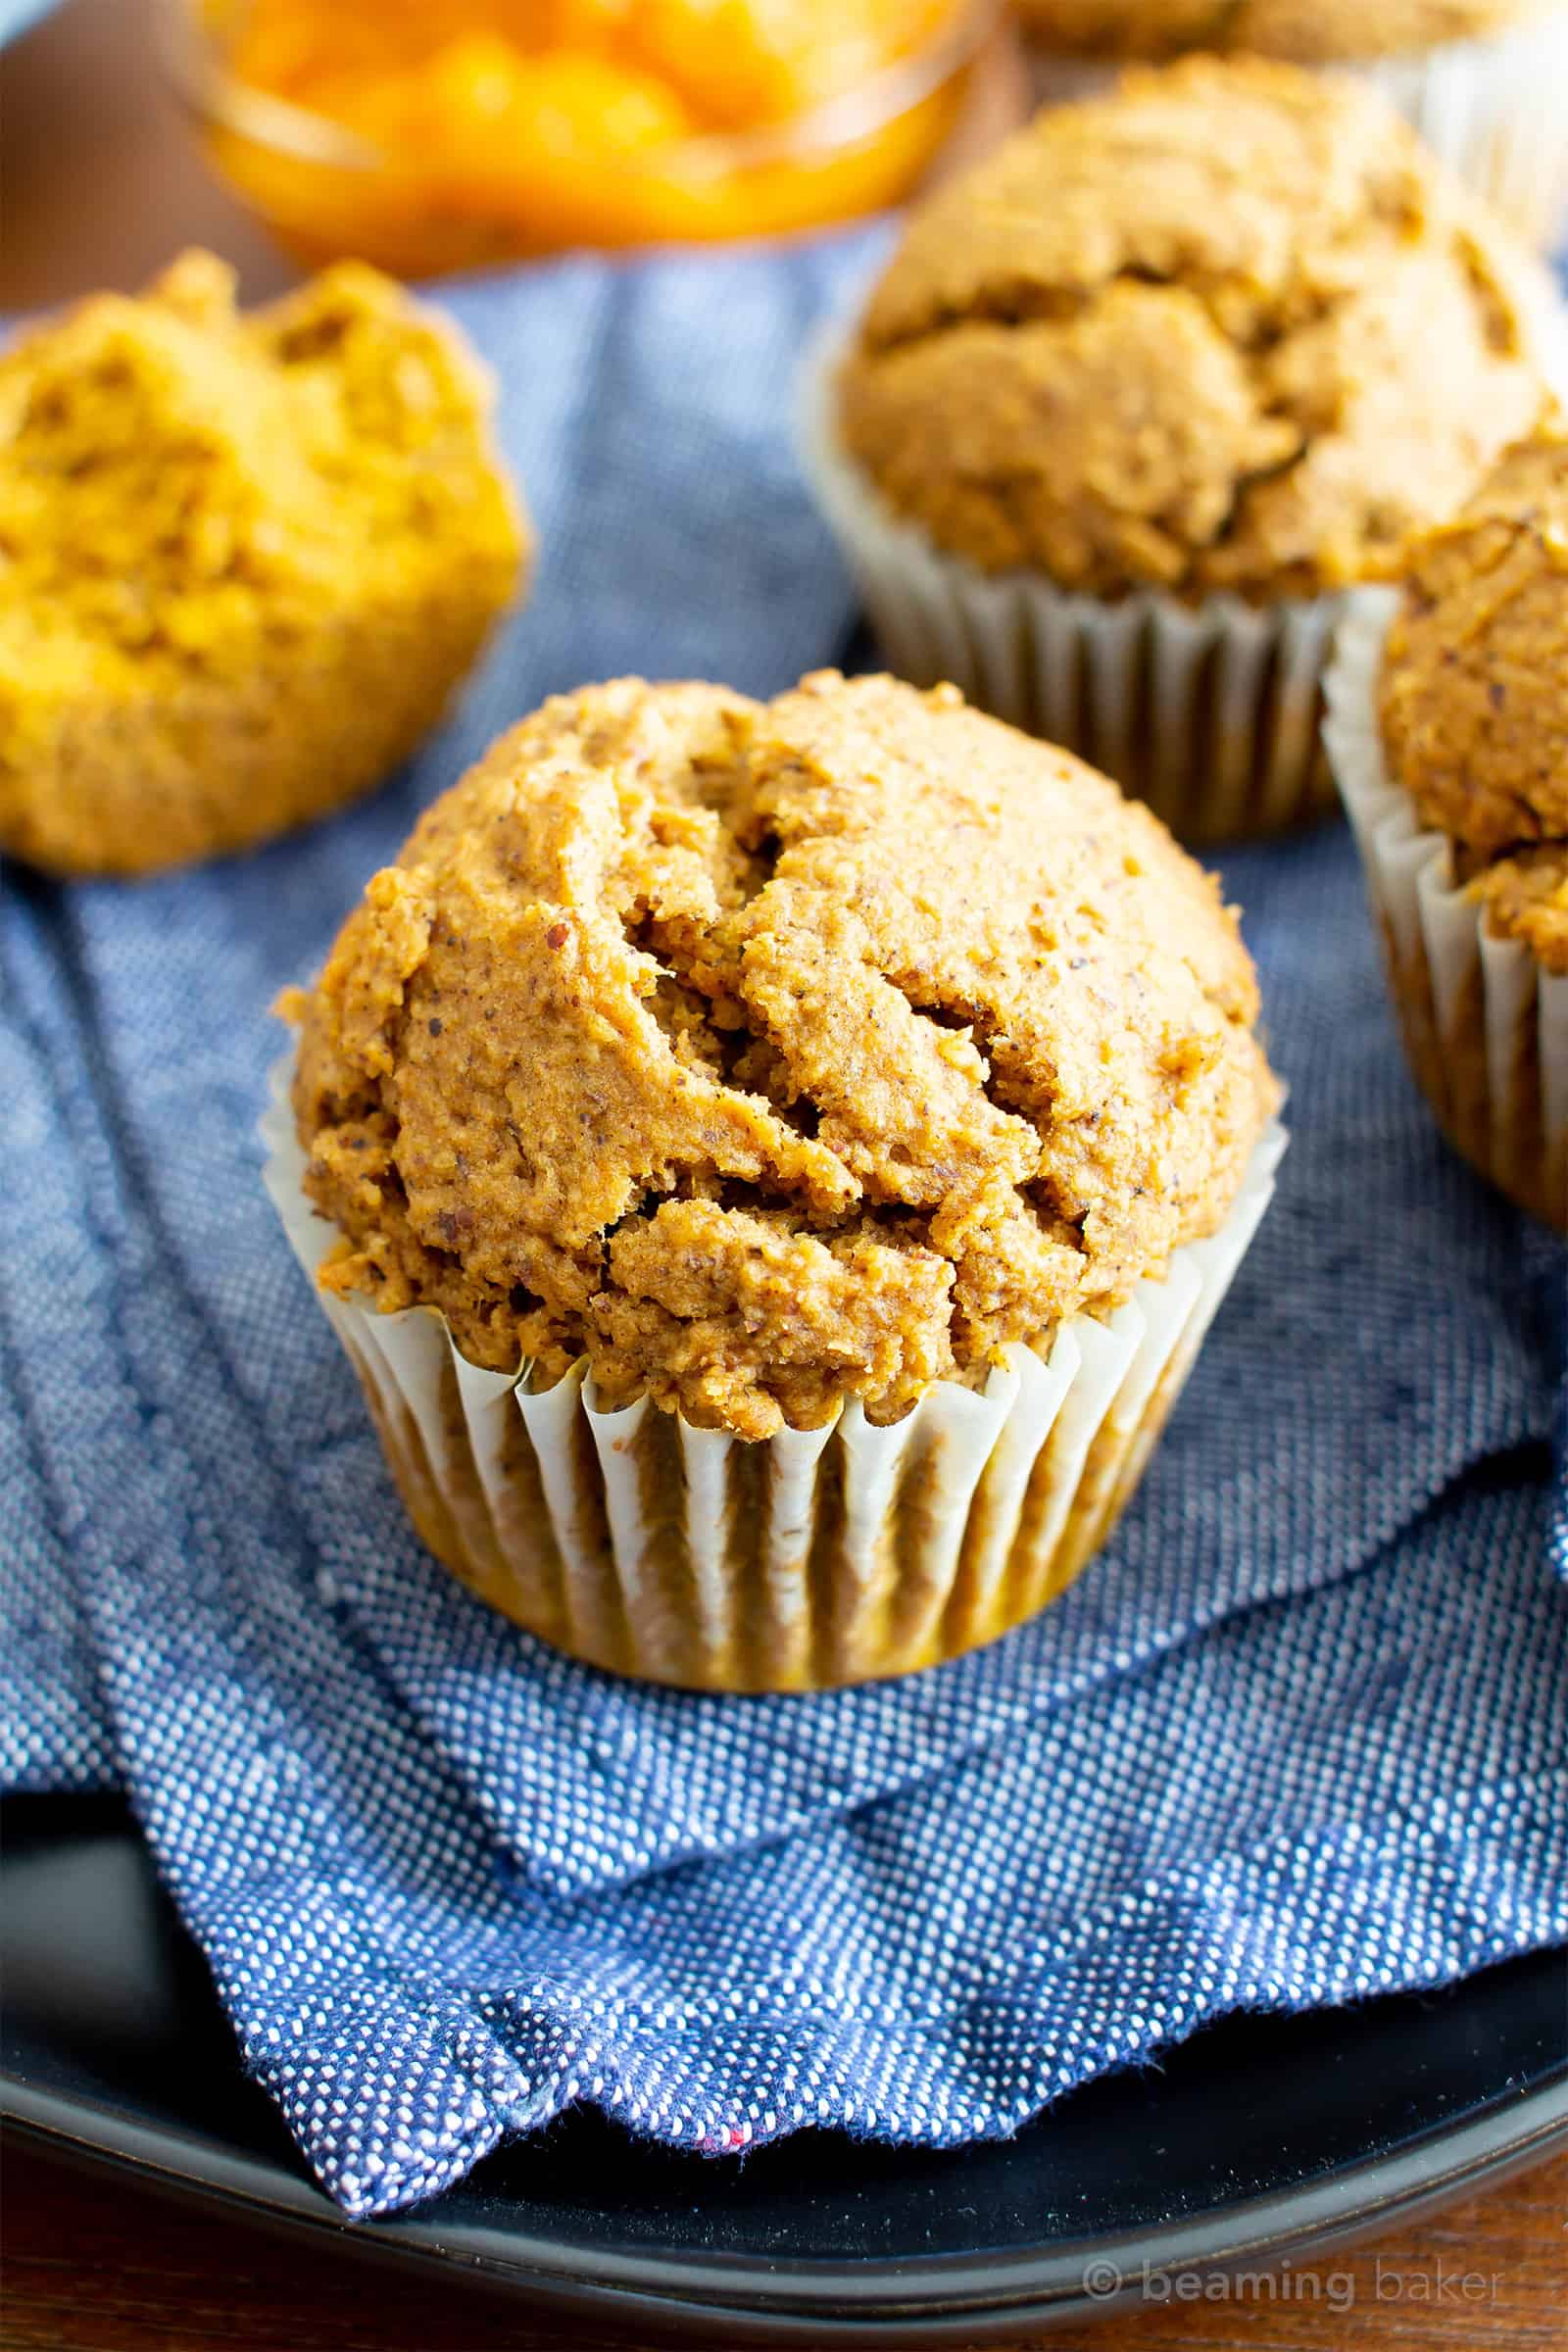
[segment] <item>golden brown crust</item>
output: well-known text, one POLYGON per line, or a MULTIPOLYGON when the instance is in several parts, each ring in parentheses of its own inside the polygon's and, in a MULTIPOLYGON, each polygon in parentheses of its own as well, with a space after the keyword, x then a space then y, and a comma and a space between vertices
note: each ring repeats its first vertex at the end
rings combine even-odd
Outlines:
POLYGON ((488 437, 489 385, 460 335, 371 270, 346 264, 255 315, 235 314, 232 273, 208 255, 187 254, 140 299, 103 294, 21 339, 0 363, 0 847, 59 871, 135 873, 252 844, 339 805, 386 774, 427 732, 516 583, 525 533, 488 437))
POLYGON ((1391 629, 1384 660, 1380 715, 1391 774, 1412 795, 1422 819, 1475 855, 1490 858, 1520 844, 1568 839, 1568 422, 1558 416, 1506 454, 1454 521, 1421 535, 1407 549, 1404 598, 1391 629))
POLYGON ((386 1306, 436 1305, 470 1359, 506 1370, 529 1357, 547 1381, 586 1352, 600 1393, 613 1403, 641 1395, 750 1438, 820 1423, 851 1396, 891 1419, 941 1376, 979 1379, 1007 1342, 1037 1340, 1083 1306, 1107 1306, 1226 1216, 1276 1091, 1251 1028, 1257 1002, 1250 962, 1214 886, 1149 815, 1077 761, 965 709, 955 691, 821 674, 764 708, 717 688, 618 682, 547 703, 437 804, 349 920, 304 1011, 295 1102, 311 1196, 346 1237, 324 1279, 386 1306))
POLYGON ((1546 281, 1432 161, 1390 108, 1363 85, 1254 60, 1201 59, 1128 74, 1107 97, 1049 110, 986 162, 921 206, 871 300, 840 381, 843 441, 894 507, 982 568, 1039 567, 1062 586, 1108 598, 1149 583, 1191 599, 1228 588, 1254 599, 1318 592, 1386 571, 1406 529, 1453 510, 1503 443, 1530 427, 1545 398, 1532 313, 1546 281))
POLYGON ((1568 840, 1544 844, 1487 866, 1470 884, 1471 894, 1484 906, 1487 928, 1495 937, 1521 940, 1547 972, 1568 974, 1568 840))
POLYGON ((1364 0, 1013 0, 1030 38, 1052 50, 1095 59, 1158 61, 1191 51, 1243 52, 1306 65, 1348 63, 1416 52, 1453 42, 1493 36, 1544 12, 1555 0, 1380 0, 1372 7, 1364 0))

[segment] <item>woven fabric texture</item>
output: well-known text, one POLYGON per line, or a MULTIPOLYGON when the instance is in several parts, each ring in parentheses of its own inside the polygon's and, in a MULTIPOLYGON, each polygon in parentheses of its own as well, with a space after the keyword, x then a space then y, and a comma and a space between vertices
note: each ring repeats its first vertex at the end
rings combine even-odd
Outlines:
POLYGON ((791 451, 791 374, 812 323, 864 280, 876 243, 854 235, 788 252, 582 264, 456 288, 449 300, 501 375, 503 433, 542 530, 539 578, 456 717, 411 771, 355 812, 250 858, 133 888, 58 888, 7 869, 0 959, 0 1783, 18 1788, 127 1787, 181 1913, 208 1955, 245 2053, 330 2191, 359 2215, 408 2204, 456 2179, 500 2137, 588 2098, 644 2133, 724 2151, 813 2122, 929 2143, 1004 2132, 1060 2090, 1239 2005, 1308 2005, 1452 1977, 1568 1934, 1568 1542, 1563 1250, 1491 1196, 1443 1146, 1402 1066, 1344 830, 1222 860, 1262 970, 1271 1045, 1292 1091, 1281 1188, 1135 1504, 1106 1554, 1047 1616, 974 1658, 902 1683, 802 1699, 716 1699, 623 1685, 558 1657, 472 1603, 420 1549, 390 1488, 356 1384, 261 1194, 256 1121, 282 1035, 267 1011, 277 988, 312 971, 368 875, 491 735, 549 692, 618 671, 716 677, 762 694, 855 651, 854 600, 791 451))

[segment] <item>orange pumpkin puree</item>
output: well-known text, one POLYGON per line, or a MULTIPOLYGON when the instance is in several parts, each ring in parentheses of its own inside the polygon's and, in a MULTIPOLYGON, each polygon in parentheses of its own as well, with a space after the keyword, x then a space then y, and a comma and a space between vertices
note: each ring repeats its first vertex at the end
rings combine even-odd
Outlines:
POLYGON ((228 111, 211 131, 219 163, 298 254, 313 263, 349 250, 409 275, 575 246, 717 239, 786 230, 873 209, 907 191, 950 129, 962 94, 956 39, 952 71, 920 71, 969 12, 951 0, 206 0, 202 13, 228 72, 243 89, 324 120, 318 155, 244 109, 228 111))

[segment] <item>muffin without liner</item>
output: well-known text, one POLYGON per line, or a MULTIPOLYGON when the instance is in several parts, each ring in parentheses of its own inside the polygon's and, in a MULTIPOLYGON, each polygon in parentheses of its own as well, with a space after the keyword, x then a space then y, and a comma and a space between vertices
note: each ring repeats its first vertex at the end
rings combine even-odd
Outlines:
POLYGON ((526 533, 489 434, 489 381, 456 329, 368 269, 344 265, 258 313, 235 312, 232 272, 208 255, 188 253, 140 299, 103 294, 22 337, 0 361, 0 848, 61 874, 136 874, 252 846, 340 807, 383 778, 431 729, 517 584, 526 533))

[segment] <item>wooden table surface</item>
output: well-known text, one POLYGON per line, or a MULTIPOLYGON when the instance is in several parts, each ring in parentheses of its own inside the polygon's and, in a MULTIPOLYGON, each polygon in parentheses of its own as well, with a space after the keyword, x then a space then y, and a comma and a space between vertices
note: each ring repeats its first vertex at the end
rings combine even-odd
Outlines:
MULTIPOLYGON (((470 2352, 618 2341, 554 2328, 516 2305, 374 2268, 133 2188, 112 2174, 76 2171, 15 2142, 6 2151, 3 2215, 5 2266, 0 2343, 12 2352, 470 2352)), ((182 110, 167 88, 152 40, 150 0, 72 0, 0 61, 4 160, 0 309, 35 308, 101 284, 136 285, 186 241, 206 241, 235 261, 249 297, 288 282, 288 266, 205 171, 182 110)), ((1061 2352, 1249 2346, 1259 2352, 1355 2347, 1564 2352, 1568 2335, 1568 2157, 1368 2249, 1327 2259, 1285 2300, 1237 2299, 1143 2308, 1048 2338, 1061 2352)), ((1004 65, 987 91, 992 120, 1015 103, 1004 65)))
MULTIPOLYGON (((125 2185, 115 2174, 74 2170, 14 2140, 6 2146, 4 2174, 5 2274, 0 2341, 6 2352, 592 2352, 599 2344, 630 2352, 630 2338, 550 2322, 515 2303, 373 2266, 125 2185)), ((1396 2232, 1372 2248, 1347 2249, 1295 2272, 1287 2299, 1247 2296, 1137 2308, 1034 2340, 1047 2352, 1560 2352, 1568 2342, 1568 2155, 1472 2201, 1396 2232)))

